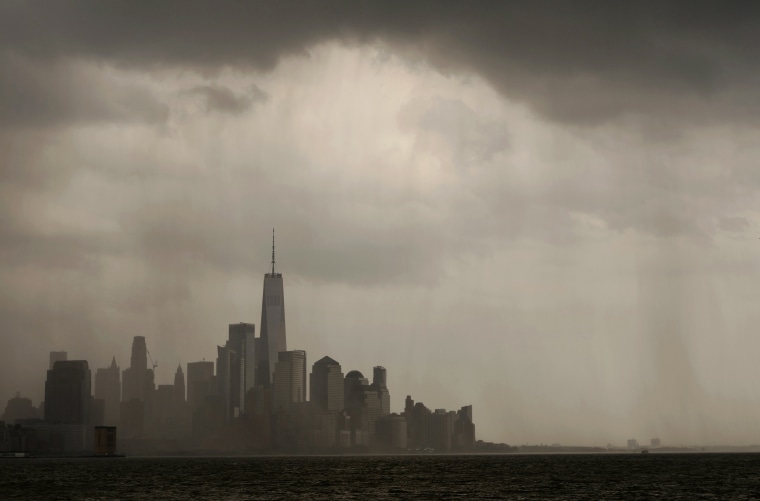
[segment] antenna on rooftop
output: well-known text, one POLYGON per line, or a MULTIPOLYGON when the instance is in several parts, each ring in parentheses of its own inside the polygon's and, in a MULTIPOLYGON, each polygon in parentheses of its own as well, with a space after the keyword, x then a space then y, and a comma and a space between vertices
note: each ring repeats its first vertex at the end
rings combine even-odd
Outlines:
POLYGON ((271 274, 275 276, 275 230, 273 227, 272 251, 272 262, 271 260, 272 269, 271 274))

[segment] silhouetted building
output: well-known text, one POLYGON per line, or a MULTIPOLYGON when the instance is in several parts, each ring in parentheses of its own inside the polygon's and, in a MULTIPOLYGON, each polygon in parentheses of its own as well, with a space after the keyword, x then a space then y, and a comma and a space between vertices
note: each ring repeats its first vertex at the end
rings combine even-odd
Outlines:
POLYGON ((113 357, 111 365, 107 368, 98 368, 95 375, 94 388, 94 397, 104 401, 104 416, 103 423, 109 426, 118 426, 120 418, 121 386, 121 372, 115 361, 115 357, 113 357))
POLYGON ((120 435, 124 438, 136 438, 143 437, 145 430, 145 417, 144 402, 136 398, 121 402, 120 423, 120 435))
POLYGON ((105 400, 97 398, 93 396, 90 403, 90 417, 88 423, 94 426, 103 426, 105 421, 105 400))
POLYGON ((362 405, 364 400, 364 387, 368 385, 368 381, 367 380, 360 371, 353 370, 346 374, 344 381, 344 407, 347 409, 362 405))
POLYGON ((225 414, 227 420, 237 417, 244 412, 246 392, 254 387, 255 377, 255 325, 246 323, 229 324, 229 336, 225 346, 218 346, 217 369, 216 379, 218 387, 217 391, 225 406, 225 414))
POLYGON ((181 367, 181 364, 179 364, 175 373, 174 384, 174 389, 173 394, 175 407, 186 403, 185 388, 185 381, 184 374, 181 367))
POLYGON ((122 381, 122 400, 127 401, 135 398, 147 403, 151 400, 150 398, 155 388, 152 368, 148 370, 147 361, 147 348, 144 336, 135 336, 133 340, 130 363, 130 367, 124 370, 122 381))
POLYGON ((652 438, 650 441, 650 446, 654 448, 656 447, 660 447, 661 446, 661 442, 659 438, 652 438))
POLYGON ((378 418, 375 425, 375 441, 374 445, 379 449, 398 450, 405 450, 407 447, 407 425, 406 418, 397 414, 390 414, 378 418))
POLYGON ((51 351, 49 355, 49 369, 47 370, 52 370, 55 362, 60 361, 67 361, 67 351, 51 351))
POLYGON ((404 415, 407 421, 407 434, 409 447, 414 449, 431 448, 440 451, 446 451, 454 449, 464 450, 471 449, 475 443, 475 427, 472 420, 472 406, 464 406, 458 411, 447 411, 443 409, 436 409, 434 413, 420 402, 415 403, 411 396, 406 397, 404 415))
POLYGON ((338 413, 325 411, 315 413, 312 417, 312 423, 309 439, 309 446, 320 449, 332 448, 336 446, 337 440, 338 413))
POLYGON ((220 397, 224 410, 225 421, 229 421, 231 418, 236 417, 233 407, 232 384, 234 366, 236 361, 236 356, 235 352, 226 346, 217 346, 216 378, 217 386, 216 394, 220 397))
POLYGON ((377 392, 380 400, 381 415, 386 415, 390 414, 390 398, 389 391, 387 387, 387 373, 385 368, 380 366, 373 367, 373 382, 371 386, 373 390, 377 392))
MULTIPOLYGON (((224 426, 227 421, 225 411, 225 407, 221 398, 217 395, 208 395, 193 413, 192 418, 192 433, 198 439, 203 439, 212 435, 224 426)), ((214 448, 203 446, 201 447, 210 448, 214 448)))
POLYGON ((172 425, 173 429, 171 435, 176 438, 184 437, 191 432, 191 425, 192 413, 188 404, 185 399, 185 376, 179 363, 175 375, 173 388, 172 425))
POLYGON ((344 382, 344 407, 351 417, 352 434, 355 445, 368 445, 369 438, 375 431, 375 423, 378 418, 389 413, 383 410, 383 397, 385 396, 389 405, 389 399, 386 387, 380 385, 385 376, 385 370, 381 368, 375 375, 378 381, 371 386, 360 371, 350 371, 346 376, 344 382), (357 434, 357 430, 362 430, 363 434, 357 434))
POLYGON ((135 433, 151 435, 154 422, 154 396, 155 388, 153 367, 148 368, 148 352, 145 337, 136 335, 133 340, 130 363, 130 367, 124 370, 122 376, 122 401, 129 403, 127 415, 131 419, 136 419, 134 412, 138 406, 131 401, 140 400, 143 411, 143 416, 139 421, 132 423, 124 422, 125 412, 121 412, 120 426, 135 433))
POLYGON ((155 396, 154 417, 156 426, 156 430, 161 437, 165 437, 168 435, 173 435, 176 420, 175 417, 175 406, 174 385, 158 385, 155 392, 155 396))
POLYGON ((431 433, 429 420, 432 412, 421 402, 415 403, 411 396, 406 396, 404 415, 407 421, 408 445, 409 447, 417 449, 430 446, 431 441, 430 438, 431 433))
POLYGON ((247 323, 229 324, 229 330, 227 346, 236 353, 236 362, 231 372, 232 376, 231 387, 232 404, 239 414, 245 411, 245 399, 247 392, 255 386, 256 367, 255 350, 255 325, 247 323))
POLYGON ((448 412, 444 409, 437 409, 429 416, 429 446, 438 451, 449 451, 452 447, 452 439, 454 428, 454 422, 456 418, 456 412, 452 411, 448 412))
POLYGON ((459 449, 470 449, 474 446, 476 441, 475 436, 475 426, 473 422, 472 405, 464 406, 457 412, 457 417, 454 426, 454 434, 452 440, 453 447, 459 449))
POLYGON ((271 446, 272 413, 271 390, 263 388, 262 386, 258 386, 253 389, 248 391, 245 401, 246 405, 244 417, 249 427, 250 433, 250 444, 251 448, 260 450, 267 449, 271 446))
POLYGON ((200 361, 198 362, 192 362, 187 364, 187 398, 191 412, 198 408, 204 401, 207 396, 215 395, 217 392, 214 375, 214 362, 210 361, 200 361))
POLYGON ((17 392, 14 398, 9 399, 2 417, 0 417, 0 421, 10 424, 14 424, 16 420, 29 419, 35 419, 38 417, 37 410, 32 404, 31 400, 27 398, 21 397, 19 392, 17 392))
POLYGON ((288 410, 292 405, 306 401, 306 352, 302 350, 295 350, 293 351, 283 351, 278 354, 278 360, 275 366, 274 391, 274 411, 288 410))
POLYGON ((284 295, 282 274, 275 271, 275 263, 274 230, 273 231, 271 273, 267 273, 264 278, 262 299, 261 328, 260 340, 255 347, 256 354, 257 372, 256 385, 260 384, 267 388, 273 381, 276 361, 278 362, 278 353, 287 351, 285 319, 284 295))
POLYGON ((45 386, 45 421, 52 424, 70 424, 79 425, 88 424, 90 420, 91 388, 91 375, 87 361, 80 360, 76 361, 56 361, 52 370, 48 370, 45 386))
POLYGON ((321 411, 327 411, 338 412, 344 409, 344 376, 341 370, 340 364, 332 358, 326 356, 313 364, 312 372, 310 376, 310 401, 315 408, 321 411))

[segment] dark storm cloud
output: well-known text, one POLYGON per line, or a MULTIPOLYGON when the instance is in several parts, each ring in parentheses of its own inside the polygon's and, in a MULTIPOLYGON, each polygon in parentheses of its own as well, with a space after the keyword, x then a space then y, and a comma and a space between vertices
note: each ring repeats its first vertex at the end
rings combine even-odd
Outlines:
POLYGON ((306 53, 312 44, 337 39, 352 43, 380 41, 427 61, 442 72, 477 72, 504 94, 525 101, 543 114, 558 120, 593 124, 628 112, 684 115, 709 118, 717 114, 753 119, 758 110, 757 61, 760 51, 760 5, 752 2, 442 2, 400 2, 336 1, 332 2, 243 2, 220 5, 214 2, 4 2, 0 8, 0 44, 6 51, 44 60, 75 57, 143 67, 183 66, 204 70, 233 66, 272 69, 283 55, 306 53))
POLYGON ((0 54, 0 128, 18 128, 55 126, 76 123, 107 122, 132 123, 157 123, 165 121, 168 115, 168 107, 159 101, 147 90, 138 86, 122 84, 100 75, 94 69, 81 64, 68 65, 58 62, 31 59, 7 52, 0 54))

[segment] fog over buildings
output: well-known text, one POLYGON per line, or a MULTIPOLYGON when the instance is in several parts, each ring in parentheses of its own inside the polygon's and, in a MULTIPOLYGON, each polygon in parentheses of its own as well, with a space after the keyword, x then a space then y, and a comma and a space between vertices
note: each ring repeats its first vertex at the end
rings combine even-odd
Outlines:
MULTIPOLYGON (((593 444, 658 437, 665 443, 760 443, 760 371, 757 367, 760 279, 758 131, 760 7, 751 2, 529 2, 333 2, 236 3, 184 2, 167 11, 146 3, 0 2, 0 334, 0 403, 19 393, 37 406, 44 398, 46 370, 54 370, 50 352, 62 350, 72 372, 121 367, 122 401, 150 383, 172 383, 180 363, 218 360, 238 338, 227 325, 259 321, 260 336, 277 323, 275 303, 262 314, 271 227, 277 227, 278 264, 287 270, 289 344, 309 354, 305 370, 325 355, 344 364, 340 372, 386 366, 391 412, 403 411, 407 394, 451 410, 470 402, 477 411, 478 438, 497 441, 593 444), (151 370, 143 344, 131 348, 134 336, 144 336, 157 367, 151 370)), ((187 406, 202 401, 208 366, 187 364, 187 406)), ((103 391, 115 391, 112 376, 102 373, 103 391)), ((343 398, 326 392, 324 406, 343 398)), ((285 333, 284 320, 267 342, 285 333)))

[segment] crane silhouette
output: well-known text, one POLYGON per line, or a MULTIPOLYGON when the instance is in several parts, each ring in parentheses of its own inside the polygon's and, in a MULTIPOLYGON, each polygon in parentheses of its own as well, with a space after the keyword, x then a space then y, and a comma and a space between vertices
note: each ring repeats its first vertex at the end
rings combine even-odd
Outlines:
POLYGON ((153 361, 152 357, 150 354, 149 349, 148 351, 146 347, 146 352, 150 361, 151 361, 153 371, 154 371, 155 374, 155 370, 158 365, 157 361, 153 361))

